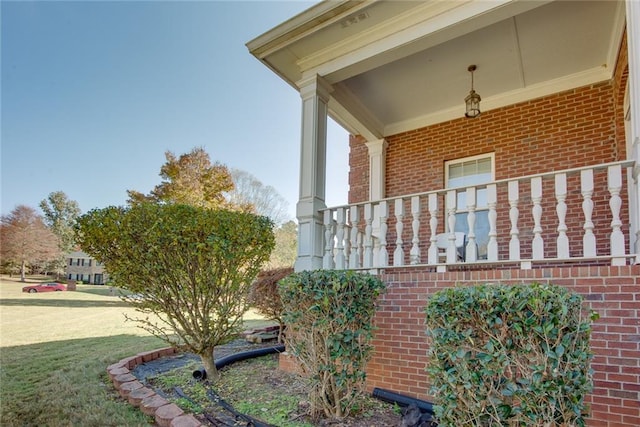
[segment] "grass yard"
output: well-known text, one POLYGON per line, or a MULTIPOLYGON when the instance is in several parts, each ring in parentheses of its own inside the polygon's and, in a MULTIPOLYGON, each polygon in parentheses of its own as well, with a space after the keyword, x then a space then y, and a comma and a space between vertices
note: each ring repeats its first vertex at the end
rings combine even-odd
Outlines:
MULTIPOLYGON (((0 280, 0 426, 127 426, 150 425, 154 421, 118 397, 106 374, 105 367, 125 357, 167 345, 139 328, 131 322, 125 322, 124 313, 132 315, 136 312, 111 292, 108 286, 78 285, 77 291, 29 294, 20 292, 23 284, 16 279, 3 276, 0 280)), ((258 316, 251 315, 246 318, 250 326, 264 322, 258 316)), ((34 277, 29 282, 44 281, 34 277)))

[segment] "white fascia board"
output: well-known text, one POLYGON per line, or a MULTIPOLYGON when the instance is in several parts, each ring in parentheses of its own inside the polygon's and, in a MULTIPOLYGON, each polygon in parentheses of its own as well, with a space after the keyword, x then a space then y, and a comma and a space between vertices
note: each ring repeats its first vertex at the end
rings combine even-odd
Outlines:
MULTIPOLYGON (((557 93, 612 79, 613 67, 600 66, 582 72, 541 83, 503 93, 496 96, 483 98, 481 102, 481 110, 484 112, 557 93)), ((464 113, 464 104, 461 98, 460 106, 404 121, 393 123, 386 126, 383 135, 388 136, 463 117, 464 113)))
POLYGON ((404 49, 400 57, 415 53, 413 49, 405 49, 415 41, 421 40, 418 50, 422 50, 507 18, 541 6, 550 1, 497 0, 493 1, 477 0, 463 1, 427 2, 396 17, 299 60, 297 64, 303 73, 318 74, 332 81, 339 81, 398 58, 397 49, 404 49), (395 55, 385 56, 395 51, 395 55), (427 37, 433 38, 425 43, 427 37), (469 24, 460 26, 460 23, 469 24))
POLYGON ((330 1, 323 1, 315 5, 282 23, 270 30, 246 43, 246 45, 251 54, 259 58, 264 58, 275 52, 286 48, 297 41, 343 18, 346 14, 350 14, 367 6, 373 2, 373 0, 332 0, 330 1))

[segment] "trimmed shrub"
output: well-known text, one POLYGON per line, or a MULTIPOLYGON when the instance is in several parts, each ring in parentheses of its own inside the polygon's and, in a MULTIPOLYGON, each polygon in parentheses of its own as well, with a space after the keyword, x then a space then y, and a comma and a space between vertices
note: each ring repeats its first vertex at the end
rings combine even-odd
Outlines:
POLYGON ((289 350, 296 356, 304 372, 309 375, 311 383, 310 401, 312 417, 324 415, 329 418, 343 418, 355 412, 357 399, 364 390, 365 366, 371 355, 373 329, 372 320, 375 313, 376 300, 386 285, 375 276, 348 271, 319 270, 292 274, 280 282, 280 293, 284 306, 284 319, 287 326, 285 341, 289 350))
POLYGON ((582 297, 558 286, 537 284, 529 285, 484 285, 446 289, 435 293, 429 300, 426 310, 426 323, 431 341, 428 371, 436 404, 434 409, 440 425, 447 426, 473 425, 478 426, 584 426, 586 411, 585 397, 592 389, 590 365, 592 354, 589 348, 591 321, 598 317, 594 312, 586 313, 582 306, 582 297))
POLYGON ((283 304, 278 289, 278 282, 282 279, 293 273, 293 267, 280 268, 261 271, 256 279, 252 284, 249 294, 248 303, 267 319, 276 321, 279 325, 279 331, 278 342, 282 343, 282 334, 285 326, 283 318, 283 304))

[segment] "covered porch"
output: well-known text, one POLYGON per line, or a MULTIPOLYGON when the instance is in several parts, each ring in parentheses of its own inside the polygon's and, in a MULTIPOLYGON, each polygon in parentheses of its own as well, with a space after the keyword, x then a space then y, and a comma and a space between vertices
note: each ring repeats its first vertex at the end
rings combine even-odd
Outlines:
POLYGON ((299 227, 297 270, 328 268, 364 269, 421 265, 440 271, 464 266, 491 267, 500 264, 529 269, 541 263, 607 263, 618 265, 638 262, 640 250, 640 83, 640 3, 633 1, 529 1, 507 0, 495 2, 477 1, 338 1, 322 2, 246 44, 252 54, 299 91, 302 99, 299 200, 296 208, 299 227), (326 208, 326 175, 332 172, 326 158, 328 116, 366 144, 366 157, 359 165, 351 158, 349 205, 326 208), (522 116, 517 108, 557 93, 560 99, 529 113, 535 116, 564 103, 563 94, 610 84, 597 102, 574 96, 573 112, 560 120, 574 122, 574 128, 553 132, 554 119, 529 123, 530 116, 522 116), (488 178, 460 188, 441 165, 461 159, 465 156, 493 155, 494 168, 488 178), (440 179, 424 179, 426 167, 399 155, 391 159, 390 151, 398 150, 398 135, 457 126, 457 135, 432 132, 416 140, 414 150, 428 151, 440 164, 429 163, 428 168, 439 168, 440 179), (511 148, 519 150, 519 166, 503 167, 512 155, 504 145, 499 152, 484 141, 505 142, 504 131, 522 130, 520 137, 509 139, 511 148), (470 90, 482 96, 478 111, 465 117, 465 98, 470 90), (549 150, 548 160, 539 156, 536 170, 531 168, 523 146, 532 153, 549 150), (585 113, 580 103, 606 103, 606 111, 585 113), (605 120, 611 129, 582 136, 605 120), (502 125, 487 133, 489 120, 500 120, 502 125), (454 233, 462 233, 462 251, 454 233), (414 180, 422 180, 420 185, 407 185, 414 180), (580 139, 589 147, 583 153, 580 139))

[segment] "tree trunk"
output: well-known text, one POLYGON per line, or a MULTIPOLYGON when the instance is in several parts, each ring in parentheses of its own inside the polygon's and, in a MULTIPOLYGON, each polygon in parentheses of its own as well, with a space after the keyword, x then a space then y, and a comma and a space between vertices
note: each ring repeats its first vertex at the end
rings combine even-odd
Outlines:
POLYGON ((208 379, 215 382, 219 377, 219 373, 215 365, 213 354, 213 348, 206 350, 201 354, 199 354, 200 357, 207 375, 208 379))
POLYGON ((26 282, 26 271, 25 273, 26 267, 26 263, 23 259, 22 262, 20 272, 21 282, 26 282))

